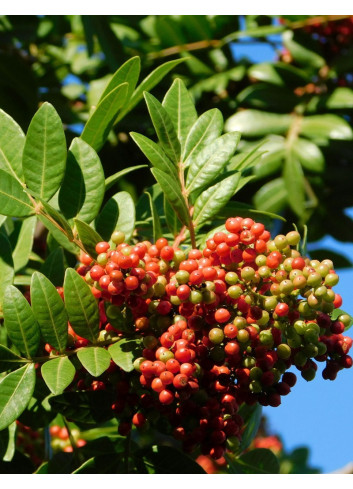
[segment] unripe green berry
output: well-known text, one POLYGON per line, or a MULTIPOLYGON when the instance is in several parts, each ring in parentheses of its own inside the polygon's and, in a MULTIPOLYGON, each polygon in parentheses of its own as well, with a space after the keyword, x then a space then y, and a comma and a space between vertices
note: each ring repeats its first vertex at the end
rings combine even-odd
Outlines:
POLYGON ((255 275, 255 270, 251 267, 247 266, 241 269, 241 276, 243 280, 247 281, 251 281, 254 279, 255 275))
POLYGON ((212 328, 209 333, 208 336, 210 341, 215 344, 221 344, 224 339, 224 334, 222 329, 220 328, 212 328))
POLYGON ((188 283, 190 275, 188 271, 184 270, 178 270, 175 275, 175 279, 176 279, 179 285, 188 283))
POLYGON ((315 378, 316 374, 316 372, 314 368, 310 368, 306 369, 301 372, 301 376, 307 381, 311 381, 315 378))
POLYGON ((285 235, 278 235, 274 238, 274 242, 278 250, 282 250, 288 246, 288 242, 285 235))
POLYGON ((291 231, 286 234, 286 238, 289 245, 294 246, 296 246, 300 241, 300 236, 299 232, 295 231, 291 231))
POLYGON ((233 285, 228 288, 228 294, 230 298, 234 299, 238 299, 243 293, 243 291, 241 287, 236 285, 233 285))
POLYGON ((279 358, 285 360, 291 357, 291 349, 289 345, 284 343, 283 343, 277 346, 277 353, 279 358))
POLYGON ((234 285, 239 282, 239 278, 236 272, 231 272, 230 270, 225 276, 225 282, 230 285, 234 285))
POLYGON ((125 240, 125 234, 121 231, 114 231, 111 237, 111 241, 115 244, 117 245, 122 244, 125 240))

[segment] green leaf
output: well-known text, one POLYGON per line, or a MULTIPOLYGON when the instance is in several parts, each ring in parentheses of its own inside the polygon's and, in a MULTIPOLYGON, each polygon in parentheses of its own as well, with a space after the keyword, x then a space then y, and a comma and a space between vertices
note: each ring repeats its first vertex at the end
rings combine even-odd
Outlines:
POLYGON ((349 324, 345 327, 345 331, 346 331, 351 328, 351 327, 353 324, 353 317, 349 314, 343 310, 339 308, 335 308, 331 314, 331 318, 334 322, 340 315, 348 315, 351 319, 349 324))
POLYGON ((332 110, 336 109, 340 109, 353 108, 353 89, 346 87, 337 87, 328 97, 326 103, 326 107, 332 110))
POLYGON ((29 358, 35 355, 38 349, 40 342, 40 333, 39 326, 34 316, 31 308, 28 302, 20 291, 15 287, 10 285, 5 289, 3 308, 6 329, 9 337, 16 347, 29 358))
POLYGON ((32 250, 33 244, 34 233, 37 220, 35 215, 28 218, 23 221, 21 227, 13 254, 14 267, 15 271, 21 270, 23 268, 27 265, 32 250))
POLYGON ((75 224, 79 238, 87 252, 91 257, 96 258, 97 254, 95 247, 97 243, 103 241, 102 237, 88 224, 78 219, 74 219, 75 224))
POLYGON ((117 118, 115 122, 116 123, 120 120, 138 104, 142 100, 144 92, 149 92, 154 87, 176 66, 186 60, 182 59, 175 59, 167 62, 159 66, 148 75, 138 86, 135 90, 127 105, 121 112, 117 118))
POLYGON ((14 422, 4 430, 0 430, 0 459, 4 462, 11 462, 13 458, 15 453, 16 441, 16 430, 17 426, 15 422, 14 422))
POLYGON ((210 183, 219 175, 234 153, 240 139, 240 133, 231 132, 220 137, 211 143, 200 152, 189 167, 189 168, 186 180, 186 189, 190 193, 198 189, 204 188, 210 183))
POLYGON ((269 110, 281 112, 290 112, 298 103, 298 97, 286 86, 281 86, 264 83, 256 83, 248 86, 238 94, 237 101, 241 106, 245 106, 263 110, 269 110))
POLYGON ((41 376, 36 375, 36 382, 33 394, 26 408, 18 419, 23 424, 30 427, 34 430, 47 427, 55 417, 55 413, 52 411, 48 401, 51 396, 48 392, 48 388, 41 376))
POLYGON ((13 283, 14 277, 14 266, 13 262, 11 245, 8 239, 4 234, 0 232, 0 251, 1 249, 0 258, 0 274, 1 278, 0 285, 0 312, 2 304, 4 293, 6 288, 13 283))
POLYGON ((221 135, 223 127, 223 117, 221 112, 217 109, 211 109, 200 116, 193 125, 188 133, 182 158, 185 166, 190 166, 201 151, 210 143, 221 135))
POLYGON ((16 354, 11 350, 4 346, 5 345, 0 344, 0 372, 3 372, 8 370, 12 370, 19 367, 23 362, 27 362, 27 360, 23 359, 23 358, 16 354))
POLYGON ((13 176, 1 169, 0 170, 0 207, 2 215, 18 217, 27 216, 34 213, 34 208, 29 197, 22 186, 13 176))
MULTIPOLYGON (((130 135, 134 141, 145 155, 153 166, 158 169, 170 175, 170 177, 176 180, 178 177, 178 175, 176 167, 164 152, 158 144, 146 137, 142 135, 137 133, 131 132, 130 135)), ((177 180, 179 186, 179 180, 177 180)))
POLYGON ((76 370, 72 363, 68 357, 64 356, 65 357, 56 358, 48 361, 42 364, 41 371, 42 376, 46 384, 52 393, 56 395, 60 394, 70 385, 74 378, 76 370))
POLYGON ((53 196, 58 189, 64 176, 66 160, 66 141, 61 119, 52 105, 45 101, 34 116, 28 128, 26 140, 23 151, 23 170, 26 183, 29 188, 39 194, 41 199, 48 200, 53 196))
POLYGON ((254 203, 257 209, 268 212, 278 213, 286 206, 287 202, 287 192, 283 178, 277 178, 272 180, 264 185, 255 193, 254 198, 254 203))
POLYGON ((31 287, 31 302, 34 315, 40 327, 43 338, 45 342, 50 344, 54 349, 60 352, 64 352, 67 344, 68 330, 68 319, 63 300, 60 296, 55 286, 44 275, 39 272, 35 272, 32 276, 31 287))
POLYGON ((283 175, 284 180, 287 191, 287 199, 289 204, 292 209, 298 216, 302 216, 305 212, 305 200, 304 177, 303 171, 299 161, 290 149, 287 153, 284 166, 283 175))
POLYGON ((16 420, 24 410, 31 399, 34 389, 36 378, 34 364, 29 364, 7 375, 7 376, 0 380, 0 430, 3 430, 16 420))
POLYGON ((297 138, 292 145, 292 150, 294 154, 299 160, 302 166, 307 170, 317 173, 322 173, 324 169, 325 165, 325 160, 323 155, 321 151, 317 145, 312 142, 302 138, 297 138))
POLYGON ((169 230, 174 237, 178 235, 182 227, 182 224, 178 218, 178 217, 168 200, 167 200, 165 196, 164 197, 164 209, 166 222, 169 230))
POLYGON ((147 168, 147 165, 136 165, 138 166, 129 167, 122 170, 110 176, 105 179, 105 192, 118 182, 120 179, 131 172, 138 170, 142 168, 147 168))
POLYGON ((23 180, 22 160, 22 156, 25 140, 25 136, 19 125, 6 113, 0 109, 0 168, 12 176, 17 179, 23 180))
POLYGON ((200 227, 208 220, 218 213, 227 203, 234 194, 235 193, 240 180, 241 173, 237 172, 214 185, 203 192, 201 194, 197 199, 195 203, 194 210, 193 219, 195 227, 200 227))
POLYGON ((182 472, 184 474, 205 474, 204 469, 190 457, 184 453, 170 446, 157 446, 147 449, 143 454, 143 458, 146 465, 152 468, 155 474, 177 474, 182 472))
POLYGON ((134 90, 139 77, 140 71, 140 66, 141 64, 139 56, 136 56, 126 61, 114 74, 106 87, 99 100, 99 102, 103 100, 111 91, 120 85, 126 82, 129 84, 128 89, 126 97, 127 102, 129 100, 134 90))
POLYGON ((60 247, 51 252, 40 269, 40 272, 44 274, 55 286, 62 286, 63 284, 66 265, 65 264, 64 253, 63 249, 60 247))
POLYGON ((132 339, 124 338, 123 339, 112 345, 108 347, 108 351, 110 355, 113 360, 120 368, 126 372, 131 372, 134 368, 133 363, 135 359, 141 356, 141 349, 138 342, 132 339))
POLYGON ((111 408, 111 404, 114 402, 110 392, 106 390, 107 391, 65 392, 60 395, 50 398, 49 402, 53 410, 60 413, 70 420, 88 425, 96 425, 112 418, 114 414, 111 408))
POLYGON ((173 83, 171 87, 166 94, 162 104, 169 115, 176 130, 177 134, 182 150, 183 150, 188 133, 192 126, 197 121, 197 113, 195 106, 191 97, 182 80, 178 78, 173 83))
POLYGON ((52 238, 61 246, 66 250, 76 256, 80 251, 79 247, 65 234, 60 230, 46 217, 42 215, 38 215, 38 218, 48 230, 49 232, 47 239, 48 244, 52 238))
POLYGON ((242 452, 248 448, 255 437, 258 431, 261 422, 262 412, 262 406, 257 403, 249 407, 246 403, 241 405, 239 411, 239 415, 243 417, 244 421, 244 426, 245 428, 242 434, 239 450, 242 452))
POLYGON ((126 241, 130 240, 131 237, 135 228, 135 205, 131 195, 127 192, 123 191, 117 193, 112 197, 108 201, 99 215, 96 221, 96 230, 101 233, 103 239, 109 241, 113 232, 117 230, 124 232, 126 241))
POLYGON ((264 178, 277 172, 281 168, 285 154, 285 139, 280 136, 273 136, 266 139, 261 147, 263 153, 254 165, 253 172, 258 179, 264 178))
POLYGON ((175 182, 171 181, 170 176, 166 173, 156 168, 150 170, 154 176, 162 189, 166 198, 172 206, 178 217, 181 222, 186 225, 189 223, 190 219, 189 213, 184 199, 181 192, 181 188, 175 184, 175 182))
POLYGON ((176 164, 179 162, 181 149, 177 134, 172 121, 168 113, 156 98, 146 92, 144 95, 147 107, 154 127, 161 145, 163 149, 172 162, 176 164))
POLYGON ((307 84, 310 80, 310 78, 305 71, 303 71, 298 68, 283 62, 276 62, 276 64, 265 62, 250 66, 248 72, 249 78, 273 84, 279 86, 290 86, 294 88, 300 86, 307 84))
POLYGON ((128 91, 129 85, 128 83, 122 83, 114 89, 100 101, 96 108, 86 123, 82 133, 80 137, 96 151, 98 152, 104 144, 113 125, 118 112, 125 103, 128 91))
POLYGON ((106 371, 109 367, 111 358, 107 350, 101 347, 86 347, 77 351, 77 355, 84 368, 94 377, 98 377, 106 371))
POLYGON ((153 199, 150 193, 149 192, 145 192, 148 196, 150 204, 151 210, 152 219, 153 227, 153 241, 156 242, 159 238, 163 236, 163 234, 161 226, 160 221, 156 207, 153 201, 153 199))
POLYGON ((239 111, 228 119, 225 124, 225 129, 227 132, 234 131, 239 131, 244 137, 261 137, 271 133, 280 134, 285 134, 288 130, 292 121, 293 115, 264 112, 251 109, 239 111))
POLYGON ((259 448, 250 451, 237 458, 231 456, 227 456, 229 463, 229 469, 228 473, 235 474, 279 474, 279 461, 271 450, 263 448, 259 448))
POLYGON ((65 175, 59 194, 59 202, 60 208, 66 218, 68 219, 76 217, 85 222, 90 223, 97 215, 103 200, 105 188, 105 181, 103 169, 99 158, 96 152, 82 138, 75 138, 72 142, 69 149, 65 175))
POLYGON ((305 46, 294 40, 294 31, 289 31, 284 32, 282 37, 284 45, 289 51, 293 58, 297 63, 306 67, 309 65, 310 67, 318 69, 324 66, 326 62, 324 58, 315 52, 310 50, 305 46))
POLYGON ((323 140, 327 139, 348 140, 353 139, 353 132, 350 126, 343 118, 333 114, 322 114, 320 115, 306 116, 301 120, 300 134, 311 139, 323 140))
POLYGON ((97 301, 93 295, 90 287, 78 273, 73 268, 68 268, 65 273, 64 288, 65 305, 71 326, 78 335, 94 343, 95 343, 99 333, 99 313, 97 301))
POLYGON ((42 214, 39 217, 46 227, 51 231, 53 227, 60 233, 65 235, 69 240, 73 239, 73 233, 70 225, 68 221, 52 206, 43 200, 39 199, 44 209, 47 216, 42 214), (54 220, 63 230, 58 229, 58 226, 53 225, 54 220))

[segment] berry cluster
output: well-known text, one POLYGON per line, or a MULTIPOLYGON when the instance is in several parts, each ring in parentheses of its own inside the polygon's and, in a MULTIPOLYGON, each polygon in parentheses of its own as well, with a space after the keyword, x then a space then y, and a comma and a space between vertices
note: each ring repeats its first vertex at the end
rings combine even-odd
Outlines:
MULTIPOLYGON (((171 247, 165 238, 158 239, 155 244, 146 241, 132 245, 125 243, 123 232, 114 232, 111 243, 103 242, 96 244, 97 259, 82 254, 78 273, 85 278, 100 303, 102 338, 133 336, 141 339, 143 344, 141 356, 134 361, 135 373, 119 373, 116 402, 111 406, 121 421, 118 432, 125 436, 133 425, 139 428, 155 425, 181 440, 185 451, 191 451, 199 445, 202 454, 218 459, 222 457, 228 444, 240 443, 243 420, 236 411, 241 403, 278 406, 296 383, 296 374, 287 371, 294 365, 305 380, 314 380, 318 362, 326 362, 322 377, 333 380, 340 369, 352 367, 352 360, 348 353, 353 340, 342 335, 351 318, 344 313, 333 319, 332 314, 343 302, 333 289, 339 279, 330 260, 318 261, 303 257, 298 250, 300 235, 296 230, 272 239, 264 225, 249 218, 236 217, 227 219, 224 232, 217 232, 207 240, 204 250, 192 249, 187 252, 171 247), (126 322, 116 321, 123 314, 126 322)), ((105 389, 104 382, 96 380, 78 388, 105 389)), ((82 346, 85 341, 76 337, 73 346, 82 346)))

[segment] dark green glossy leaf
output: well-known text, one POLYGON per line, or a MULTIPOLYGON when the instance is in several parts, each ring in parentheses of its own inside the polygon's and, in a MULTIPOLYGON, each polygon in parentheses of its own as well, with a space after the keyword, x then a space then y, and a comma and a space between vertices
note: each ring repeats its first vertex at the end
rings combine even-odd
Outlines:
POLYGON ((235 474, 279 474, 279 463, 275 455, 270 449, 259 448, 250 451, 237 458, 230 455, 227 457, 229 462, 229 469, 228 473, 235 474))
POLYGON ((102 237, 88 224, 78 219, 74 219, 74 221, 79 238, 88 254, 94 258, 98 255, 97 254, 95 247, 97 243, 103 241, 102 237))
POLYGON ((37 376, 34 391, 30 400, 26 408, 19 417, 19 421, 23 424, 30 427, 34 430, 47 427, 55 417, 57 415, 52 411, 48 401, 51 396, 50 392, 45 382, 41 377, 37 376))
POLYGON ((169 230, 174 237, 178 235, 182 227, 183 226, 174 210, 169 202, 164 195, 164 210, 166 222, 169 230))
POLYGON ((0 274, 1 278, 0 285, 0 310, 2 309, 2 305, 4 293, 7 286, 12 285, 14 278, 14 266, 13 262, 11 245, 7 237, 0 231, 0 251, 1 249, 0 258, 0 274))
POLYGON ((23 170, 26 183, 29 188, 37 193, 43 200, 49 200, 55 193, 58 189, 64 176, 66 160, 66 141, 61 119, 52 105, 45 101, 34 116, 28 128, 26 140, 23 152, 23 170))
POLYGON ((25 136, 19 125, 6 113, 0 109, 0 169, 4 170, 12 176, 17 179, 23 180, 22 157, 23 149, 25 141, 25 136))
POLYGON ((28 364, 13 372, 12 372, 2 379, 0 381, 0 430, 3 430, 16 420, 25 409, 32 396, 34 389, 36 378, 34 364, 28 364))
POLYGON ((144 93, 145 99, 149 113, 160 143, 167 156, 176 164, 179 162, 181 149, 177 134, 172 121, 167 111, 158 100, 149 93, 144 93))
POLYGON ((116 194, 108 200, 98 217, 96 221, 96 228, 105 240, 109 241, 113 232, 116 230, 124 232, 126 241, 130 240, 131 237, 135 228, 135 205, 131 195, 127 192, 123 191, 116 194))
POLYGON ((129 100, 134 90, 139 77, 140 71, 140 57, 136 56, 126 61, 116 72, 115 72, 110 81, 104 90, 99 100, 99 102, 103 100, 112 90, 123 83, 127 82, 129 85, 127 94, 126 99, 129 100))
POLYGON ((112 418, 113 414, 111 407, 112 401, 114 403, 112 394, 107 389, 106 391, 66 392, 60 395, 50 398, 49 402, 53 409, 55 411, 60 413, 70 420, 87 425, 96 425, 112 418))
POLYGON ((149 192, 145 192, 148 196, 150 204, 151 210, 153 229, 153 241, 156 242, 159 238, 163 236, 163 234, 162 230, 158 213, 155 204, 151 195, 149 192))
POLYGON ((287 200, 287 192, 283 178, 277 178, 272 180, 264 185, 258 190, 254 196, 254 203, 257 209, 268 212, 278 213, 286 206, 287 200))
POLYGON ((239 450, 242 452, 247 449, 255 437, 258 431, 261 422, 262 410, 262 406, 257 403, 249 407, 246 403, 241 405, 239 411, 239 415, 243 417, 245 426, 241 439, 239 450))
POLYGON ((9 216, 20 217, 27 216, 34 213, 34 208, 29 197, 22 186, 13 176, 1 169, 0 170, 0 206, 2 215, 9 216))
POLYGON ((293 153, 299 160, 301 164, 305 169, 310 171, 319 173, 323 172, 325 165, 325 160, 323 155, 321 151, 317 145, 312 142, 302 138, 298 138, 293 142, 292 149, 293 153))
POLYGON ((159 145, 154 142, 148 138, 140 134, 132 132, 130 135, 134 141, 145 155, 153 166, 158 169, 170 175, 171 179, 177 179, 178 175, 176 167, 164 152, 159 145))
POLYGON ((187 136, 183 153, 182 158, 185 166, 190 166, 201 151, 210 143, 221 135, 223 127, 223 117, 221 112, 217 109, 211 109, 200 116, 191 128, 187 136))
POLYGON ((0 460, 6 462, 10 462, 13 458, 15 453, 16 437, 16 428, 17 426, 15 422, 9 426, 5 429, 0 431, 0 460))
POLYGON ((177 474, 182 472, 184 474, 206 474, 202 467, 186 454, 170 446, 157 446, 147 450, 143 453, 143 457, 145 464, 152 469, 155 474, 177 474))
POLYGON ((351 319, 349 324, 345 327, 345 331, 349 330, 353 324, 353 317, 349 314, 343 310, 339 308, 335 308, 332 313, 331 315, 331 319, 334 320, 335 320, 341 315, 348 315, 351 319))
POLYGON ((14 353, 13 351, 4 346, 5 345, 0 344, 0 372, 3 372, 9 370, 14 370, 14 369, 19 367, 19 366, 23 365, 24 362, 27 362, 27 360, 14 353))
POLYGON ((175 182, 171 180, 168 174, 154 167, 151 171, 162 189, 166 198, 169 202, 173 208, 181 222, 187 225, 190 220, 188 209, 185 202, 181 192, 181 187, 177 186, 175 182))
POLYGON ((72 142, 69 149, 65 175, 59 194, 59 202, 60 208, 67 219, 76 217, 85 222, 90 223, 97 215, 103 200, 105 188, 105 181, 103 169, 99 158, 95 150, 81 138, 75 138, 72 142))
POLYGON ((34 234, 36 223, 37 222, 36 215, 28 218, 23 221, 21 227, 13 254, 14 267, 15 271, 23 269, 27 264, 32 250, 34 234))
POLYGON ((348 140, 353 139, 353 131, 349 124, 342 118, 333 114, 324 114, 320 115, 306 116, 301 120, 300 134, 311 139, 323 140, 327 139, 348 140))
POLYGON ((130 99, 127 105, 121 112, 117 118, 115 122, 117 122, 120 120, 129 112, 143 99, 143 95, 145 91, 148 92, 154 87, 176 66, 184 61, 183 59, 175 59, 167 62, 159 66, 154 70, 138 85, 130 99))
POLYGON ((307 84, 310 80, 310 78, 305 71, 303 71, 298 68, 286 63, 278 62, 276 64, 265 62, 250 66, 248 73, 250 78, 280 86, 290 86, 295 87, 307 84))
POLYGON ((288 130, 294 116, 287 114, 277 114, 249 109, 247 110, 243 110, 238 112, 227 120, 225 124, 225 130, 229 132, 232 131, 239 131, 244 137, 261 137, 271 133, 280 134, 285 134, 288 130))
POLYGON ((106 191, 114 185, 123 177, 131 172, 138 170, 142 168, 147 168, 147 165, 138 165, 132 167, 126 168, 110 176, 105 179, 105 191, 106 191))
POLYGON ((109 368, 111 358, 107 350, 102 347, 85 347, 87 348, 80 349, 77 353, 77 355, 84 368, 94 377, 99 377, 103 373, 109 368))
POLYGON ((38 218, 48 230, 49 232, 47 239, 49 243, 51 238, 52 238, 61 246, 66 250, 76 256, 80 251, 79 247, 70 239, 69 239, 68 235, 64 233, 46 217, 42 215, 38 215, 38 218))
POLYGON ((211 143, 200 152, 189 167, 186 182, 186 188, 189 193, 205 187, 214 181, 228 162, 231 157, 234 153, 240 139, 240 133, 235 133, 231 132, 220 137, 211 143))
POLYGON ((92 342, 95 343, 99 333, 99 313, 97 301, 93 295, 90 287, 78 273, 73 268, 68 268, 65 273, 64 288, 65 305, 68 315, 70 324, 76 333, 80 336, 87 339, 92 342))
POLYGON ((96 108, 88 120, 81 135, 82 139, 91 146, 94 150, 98 152, 104 144, 113 125, 118 112, 123 106, 126 101, 129 86, 128 83, 122 83, 114 89, 100 101, 96 108))
POLYGON ((38 349, 40 341, 40 333, 39 326, 34 316, 30 305, 21 292, 15 287, 11 285, 6 288, 4 296, 3 309, 7 334, 16 347, 29 358, 35 355, 38 349))
POLYGON ((253 172, 258 179, 264 178, 277 172, 281 168, 285 154, 285 139, 279 136, 275 136, 268 139, 261 147, 263 153, 254 165, 253 172))
POLYGON ((289 30, 284 33, 282 38, 284 45, 289 51, 295 61, 300 65, 307 66, 318 69, 324 66, 326 62, 324 58, 315 52, 309 49, 303 44, 301 44, 294 39, 294 32, 289 30))
POLYGON ((217 214, 227 203, 235 193, 240 180, 241 173, 237 172, 214 185, 203 192, 201 194, 196 200, 194 208, 193 220, 195 227, 200 227, 208 220, 217 214))
POLYGON ((66 236, 70 241, 73 237, 73 235, 71 227, 68 221, 52 206, 43 200, 39 199, 45 211, 45 215, 41 214, 39 217, 46 226, 45 222, 46 223, 50 224, 46 227, 51 231, 52 227, 56 228, 58 232, 60 232, 66 236), (52 222, 55 221, 56 225, 52 222))
POLYGON ((68 319, 63 300, 60 296, 55 286, 42 273, 36 272, 32 275, 31 290, 31 302, 34 315, 40 327, 42 336, 45 342, 50 344, 57 351, 62 352, 66 349, 68 333, 68 319))
POLYGON ((162 104, 168 113, 176 130, 179 141, 181 146, 181 150, 183 150, 188 133, 190 129, 197 119, 197 113, 192 99, 182 80, 180 79, 176 79, 165 96, 162 104))
POLYGON ((237 99, 238 103, 242 106, 251 107, 256 109, 283 112, 290 112, 298 103, 298 97, 288 87, 275 85, 264 83, 257 83, 248 86, 238 94, 237 99))
POLYGON ((283 176, 285 184, 287 191, 287 199, 289 204, 292 209, 298 216, 302 216, 305 211, 305 199, 304 180, 304 176, 302 168, 297 158, 290 149, 287 153, 283 172, 283 176))
POLYGON ((65 389, 65 388, 69 386, 73 380, 76 372, 75 368, 68 357, 60 357, 48 361, 44 363, 41 368, 41 373, 44 380, 51 392, 55 395, 61 394, 65 389))
POLYGON ((120 368, 126 372, 130 372, 134 369, 133 364, 134 360, 140 356, 141 356, 141 349, 138 341, 131 339, 123 338, 123 339, 114 344, 108 347, 108 351, 110 355, 113 360, 120 368))
POLYGON ((66 265, 65 264, 64 253, 63 249, 60 247, 51 252, 40 269, 40 272, 44 274, 55 286, 62 286, 63 284, 66 265))

